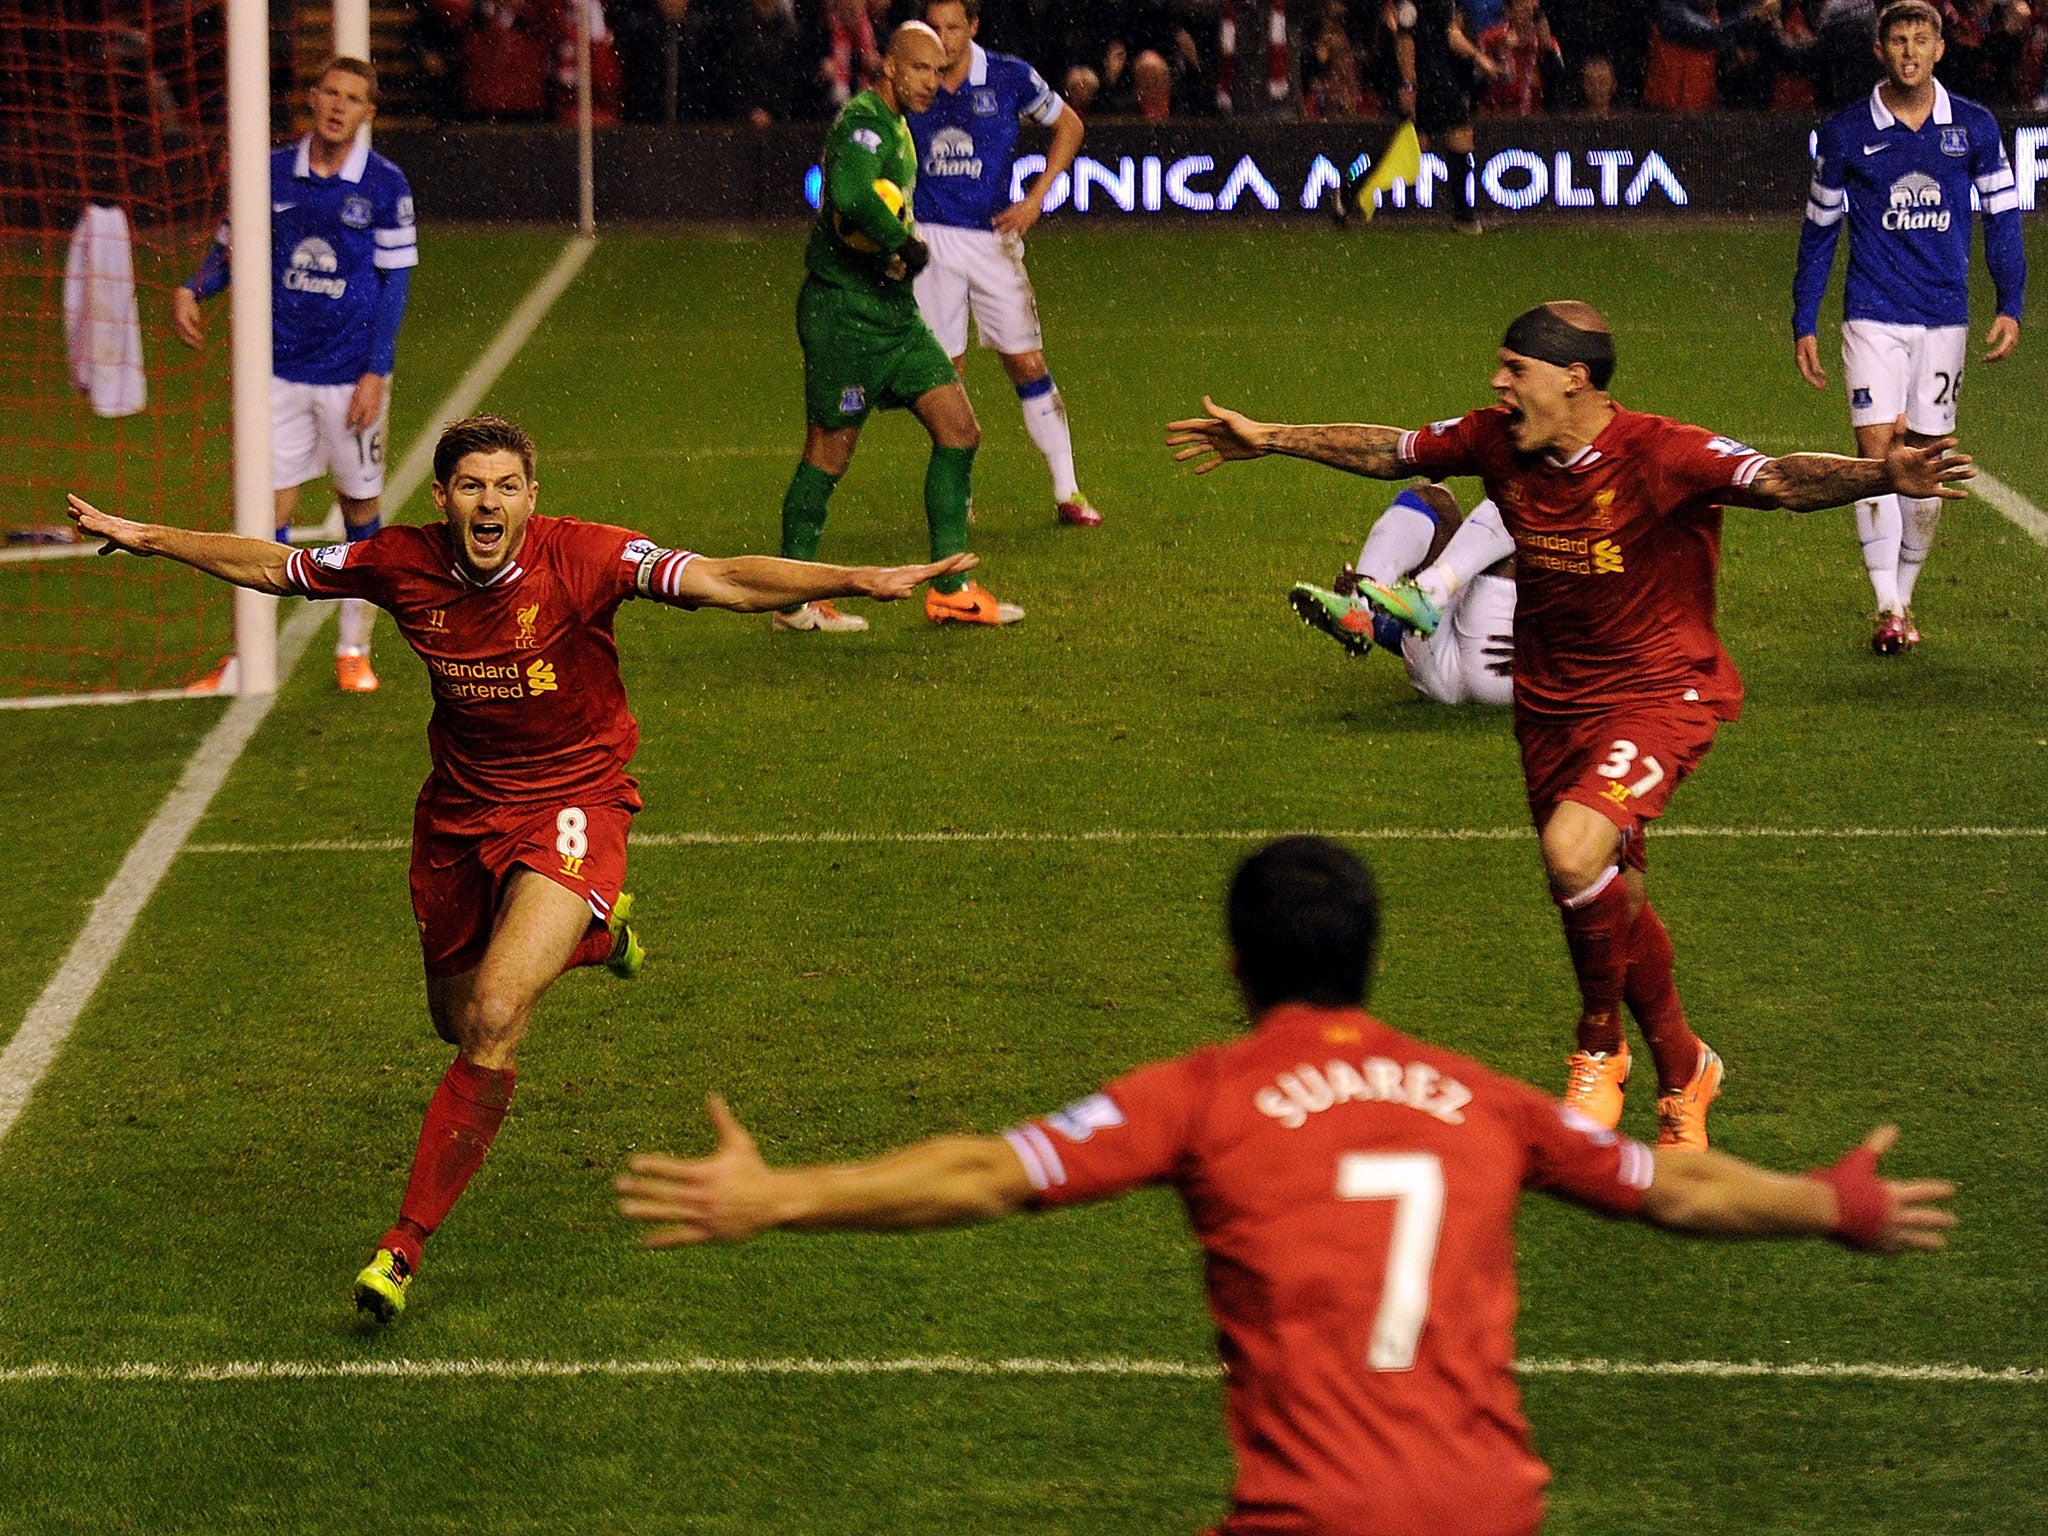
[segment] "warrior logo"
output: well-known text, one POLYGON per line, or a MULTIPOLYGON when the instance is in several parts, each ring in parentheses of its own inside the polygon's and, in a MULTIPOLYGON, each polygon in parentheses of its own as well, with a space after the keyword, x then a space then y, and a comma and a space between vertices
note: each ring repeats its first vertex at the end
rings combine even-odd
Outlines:
POLYGON ((1882 227, 1889 231, 1932 230, 1945 233, 1951 226, 1952 212, 1943 207, 1940 184, 1931 176, 1917 171, 1902 176, 1891 185, 1887 210, 1882 219, 1882 227))
POLYGON ((308 237, 300 242, 290 255, 288 270, 283 274, 282 285, 287 290, 324 295, 332 299, 340 299, 345 291, 347 280, 330 275, 338 270, 338 259, 332 245, 318 237, 308 237))
POLYGON ((977 155, 973 135, 958 127, 947 127, 935 134, 923 166, 924 173, 933 177, 962 177, 979 178, 983 170, 983 160, 977 155))

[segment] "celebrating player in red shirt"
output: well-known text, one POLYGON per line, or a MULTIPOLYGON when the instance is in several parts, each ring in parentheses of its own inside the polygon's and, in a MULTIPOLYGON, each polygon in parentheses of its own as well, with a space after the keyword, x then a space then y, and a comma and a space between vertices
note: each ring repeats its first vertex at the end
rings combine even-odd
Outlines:
MULTIPOLYGON (((1529 309, 1508 328, 1492 383, 1501 404, 1413 432, 1372 425, 1263 424, 1203 400, 1208 416, 1170 424, 1168 442, 1202 474, 1227 461, 1282 453, 1377 478, 1479 476, 1516 544, 1514 711, 1528 798, 1583 1001, 1565 1099, 1610 1129, 1619 1123, 1630 1063, 1619 1015, 1625 1001, 1656 1058, 1660 1147, 1706 1149, 1706 1110, 1720 1090, 1722 1062, 1687 1026, 1674 980, 1671 940, 1644 894, 1644 831, 1710 747, 1718 723, 1738 717, 1742 684, 1713 627, 1722 504, 1809 511, 1886 493, 1955 499, 1974 470, 1947 438, 1870 461, 1816 453, 1772 458, 1700 428, 1624 409, 1606 392, 1616 358, 1608 324, 1592 306, 1568 300, 1529 309)), ((1431 603, 1409 586, 1365 592, 1377 605, 1428 633, 1438 618, 1431 603)))
POLYGON ((623 893, 629 823, 642 802, 626 769, 639 740, 619 671, 612 621, 621 603, 639 596, 676 607, 758 612, 847 595, 899 600, 936 575, 972 568, 975 556, 894 569, 840 567, 759 557, 718 560, 666 549, 626 529, 538 515, 533 441, 512 422, 485 415, 449 425, 435 447, 433 497, 445 520, 429 526, 392 526, 361 542, 314 549, 131 522, 71 497, 71 514, 84 532, 134 554, 167 556, 238 585, 283 596, 359 597, 386 609, 427 666, 436 703, 427 731, 433 769, 416 802, 410 881, 435 1032, 460 1050, 429 1104, 399 1217, 356 1282, 356 1306, 387 1323, 401 1312, 423 1248, 481 1164, 513 1098, 516 1053, 540 996, 567 969, 601 963, 630 978, 644 955, 626 920, 632 897, 623 893))
POLYGON ((856 1165, 771 1170, 720 1099, 709 1101, 720 1147, 701 1162, 641 1154, 617 1183, 624 1215, 656 1224, 649 1245, 742 1240, 770 1227, 831 1230, 949 1226, 1166 1183, 1178 1190, 1206 1256, 1206 1286, 1227 1376, 1227 1416, 1239 1472, 1223 1534, 1315 1531, 1320 1536, 1519 1536, 1541 1526, 1547 1470, 1533 1449, 1514 1378, 1514 1217, 1520 1190, 1536 1187, 1599 1212, 1727 1238, 1827 1234, 1858 1248, 1939 1248, 1947 1183, 1882 1181, 1875 1165, 1896 1134, 1886 1126, 1835 1165, 1803 1178, 1774 1174, 1721 1154, 1654 1153, 1523 1084, 1389 1028, 1361 1010, 1377 947, 1378 905, 1368 871, 1331 841, 1297 836, 1265 847, 1240 868, 1228 896, 1233 968, 1253 1023, 1249 1035, 1134 1071, 1066 1109, 996 1137, 941 1137, 856 1165))

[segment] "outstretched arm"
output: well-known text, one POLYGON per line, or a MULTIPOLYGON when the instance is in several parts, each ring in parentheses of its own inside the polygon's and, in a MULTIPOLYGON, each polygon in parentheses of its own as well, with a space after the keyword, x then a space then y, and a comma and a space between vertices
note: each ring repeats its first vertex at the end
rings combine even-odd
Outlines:
POLYGON ((1206 474, 1222 463, 1260 457, 1275 453, 1309 460, 1352 473, 1383 479, 1403 478, 1415 471, 1400 460, 1397 451, 1403 430, 1386 426, 1341 424, 1297 425, 1263 423, 1217 405, 1206 395, 1202 398, 1206 416, 1169 423, 1167 445, 1181 450, 1174 455, 1176 461, 1196 460, 1195 473, 1206 474))
POLYGON ((643 1241, 655 1248, 710 1241, 738 1243, 776 1226, 815 1230, 893 1230, 950 1226, 997 1218, 1023 1207, 1035 1194, 1019 1156, 1002 1137, 954 1136, 929 1139, 862 1163, 775 1169, 768 1166, 749 1135, 719 1096, 711 1095, 706 1106, 718 1136, 718 1149, 706 1159, 688 1160, 646 1153, 630 1159, 631 1173, 614 1181, 622 1216, 655 1224, 643 1241))
POLYGON ((889 568, 839 566, 762 556, 715 559, 701 556, 689 558, 647 594, 686 608, 711 607, 746 613, 788 608, 814 600, 857 596, 892 602, 909 596, 922 584, 938 577, 975 568, 979 557, 964 552, 935 563, 889 568))
POLYGON ((1657 1152, 1654 1179, 1644 1196, 1641 1215, 1653 1224, 1693 1234, 1730 1237, 1833 1236, 1853 1247, 1893 1252, 1908 1248, 1935 1249, 1943 1245, 1942 1231, 1957 1224, 1955 1216, 1937 1204, 1953 1196, 1954 1186, 1941 1180, 1891 1181, 1877 1176, 1877 1161, 1897 1140, 1896 1126, 1875 1129, 1860 1147, 1833 1166, 1803 1177, 1775 1173, 1718 1152, 1657 1152))
POLYGON ((1881 461, 1828 454, 1795 454, 1765 462, 1748 487, 1765 506, 1807 511, 1850 504, 1860 499, 1894 492, 1913 498, 1962 499, 1969 494, 1959 483, 1976 475, 1970 456, 1952 452, 1956 440, 1947 437, 1918 448, 1907 443, 1903 417, 1892 447, 1881 461))
POLYGON ((67 497, 67 513, 85 534, 105 539, 102 556, 119 550, 138 555, 167 557, 239 586, 280 596, 294 592, 285 577, 291 550, 273 541, 137 522, 103 512, 74 494, 67 497))

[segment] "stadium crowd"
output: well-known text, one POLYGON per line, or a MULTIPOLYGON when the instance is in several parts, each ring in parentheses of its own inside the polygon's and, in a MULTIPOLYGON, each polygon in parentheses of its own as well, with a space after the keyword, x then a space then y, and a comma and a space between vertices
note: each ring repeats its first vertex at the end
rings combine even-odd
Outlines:
MULTIPOLYGON (((1397 41, 1403 30, 1445 26, 1451 53, 1469 64, 1479 110, 1502 115, 1732 109, 1832 110, 1867 93, 1879 74, 1870 44, 1874 0, 1458 0, 1295 0, 1284 7, 1288 41, 1283 54, 1264 43, 1268 0, 984 0, 981 40, 1029 59, 1077 109, 1090 114, 1160 118, 1251 111, 1328 118, 1389 115, 1398 109, 1397 41)), ((590 7, 595 109, 600 122, 688 120, 767 124, 827 118, 877 76, 890 28, 917 13, 918 0, 419 0, 412 47, 439 116, 452 119, 564 119, 574 112, 575 5, 590 7)), ((2048 107, 2048 9, 2023 0, 1940 0, 1948 45, 1939 74, 1957 92, 1995 108, 2048 107)))

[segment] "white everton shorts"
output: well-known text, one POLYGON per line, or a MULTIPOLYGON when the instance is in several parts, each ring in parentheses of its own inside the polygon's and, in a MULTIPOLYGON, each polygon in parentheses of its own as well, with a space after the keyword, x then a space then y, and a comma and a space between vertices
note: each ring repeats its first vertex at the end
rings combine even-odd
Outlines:
POLYGON ((1454 594, 1450 609, 1430 638, 1411 632, 1405 637, 1402 654, 1412 686, 1424 697, 1441 704, 1473 704, 1504 707, 1512 702, 1513 625, 1516 597, 1513 579, 1482 573, 1454 594))
POLYGON ((1947 436, 1955 430, 1957 394, 1962 380, 1969 337, 1967 326, 1935 328, 1851 319, 1843 324, 1842 351, 1844 372, 1850 398, 1852 426, 1891 425, 1903 413, 1912 432, 1929 436, 1947 436))
POLYGON ((329 473, 338 494, 362 501, 382 495, 390 391, 388 378, 384 406, 377 421, 360 433, 349 431, 346 419, 355 384, 320 385, 297 383, 273 377, 271 383, 273 488, 279 490, 290 489, 329 473))
POLYGON ((1024 265, 1024 243, 1020 236, 922 223, 915 230, 931 251, 931 262, 915 280, 915 293, 923 318, 949 357, 960 358, 967 350, 970 312, 981 344, 1009 356, 1041 350, 1043 343, 1035 296, 1024 265))

